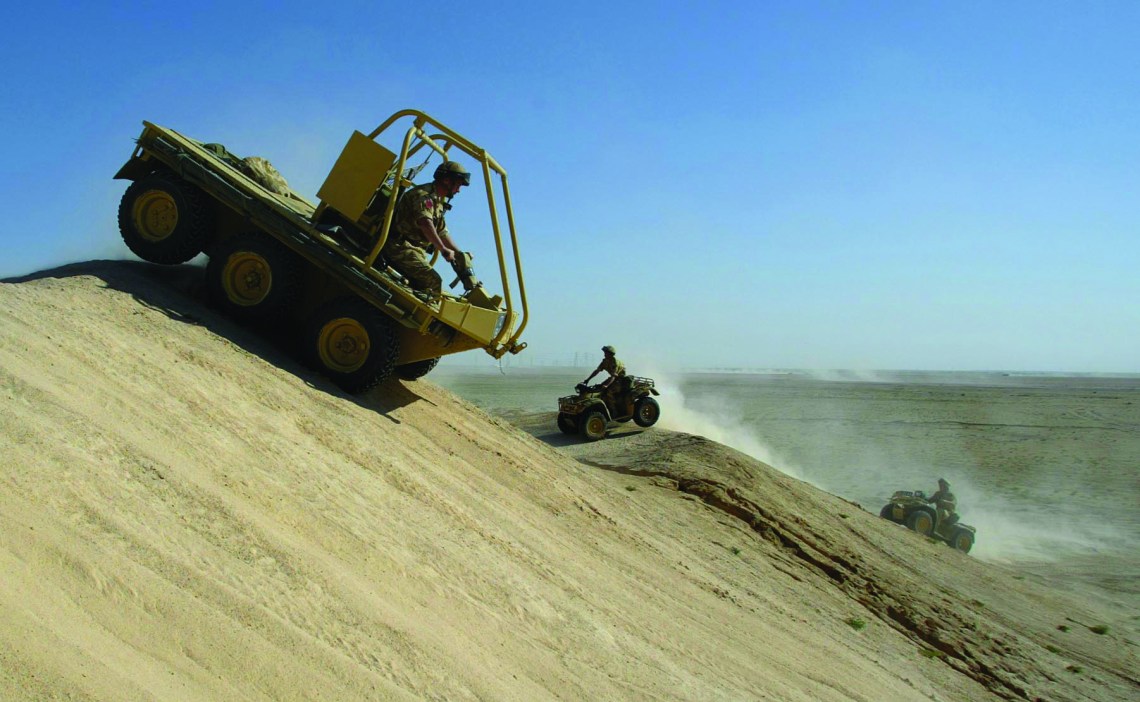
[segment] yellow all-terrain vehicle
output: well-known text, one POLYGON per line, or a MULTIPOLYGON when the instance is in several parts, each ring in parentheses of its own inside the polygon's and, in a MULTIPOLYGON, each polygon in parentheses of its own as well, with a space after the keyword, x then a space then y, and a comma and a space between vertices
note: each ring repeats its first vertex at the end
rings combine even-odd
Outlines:
POLYGON ((134 153, 114 178, 132 180, 119 206, 119 227, 125 243, 140 258, 158 264, 181 264, 204 252, 207 256, 206 285, 214 302, 236 319, 265 324, 288 324, 303 335, 304 354, 315 367, 348 392, 362 392, 394 374, 411 381, 429 372, 444 355, 480 348, 495 358, 525 349, 520 339, 529 317, 506 171, 481 147, 421 111, 403 110, 392 115, 368 135, 354 131, 319 191, 316 205, 294 192, 265 159, 236 157, 221 145, 198 141, 146 121, 134 153), (457 280, 465 283, 462 295, 446 293, 437 301, 418 294, 382 259, 381 250, 388 237, 397 200, 418 172, 436 155, 442 160, 470 159, 486 193, 492 241, 481 242, 497 257, 501 294, 489 294, 473 274, 468 255, 456 260, 457 280), (386 134, 403 139, 390 150, 376 139, 386 134), (419 151, 425 158, 417 168, 408 167, 419 151), (505 215, 506 242, 500 230, 500 215, 505 215), (390 127, 411 123, 404 132, 390 127), (517 303, 511 284, 517 284, 517 303))

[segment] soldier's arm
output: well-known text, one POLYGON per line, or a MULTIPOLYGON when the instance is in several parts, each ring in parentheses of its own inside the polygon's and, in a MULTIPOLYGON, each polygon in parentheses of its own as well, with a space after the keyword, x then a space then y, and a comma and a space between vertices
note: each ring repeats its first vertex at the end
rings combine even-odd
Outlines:
POLYGON ((442 241, 454 252, 458 252, 459 248, 454 242, 450 235, 449 231, 445 225, 443 230, 438 233, 442 241))
MULTIPOLYGON (((416 223, 420 230, 428 241, 438 250, 443 258, 449 262, 453 261, 455 254, 455 249, 447 244, 437 231, 434 225, 430 219, 426 217, 420 217, 416 223)), ((449 236, 446 241, 450 242, 449 236)))

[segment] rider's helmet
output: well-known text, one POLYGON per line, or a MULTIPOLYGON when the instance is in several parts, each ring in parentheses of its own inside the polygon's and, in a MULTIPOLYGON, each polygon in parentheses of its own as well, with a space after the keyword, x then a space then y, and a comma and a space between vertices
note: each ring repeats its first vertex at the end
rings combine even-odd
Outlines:
POLYGON ((939 478, 937 482, 938 482, 939 486, 944 489, 948 489, 950 486, 948 482, 948 481, 943 478, 939 478))
POLYGON ((453 161, 444 161, 434 170, 434 180, 439 181, 445 178, 454 178, 460 180, 464 186, 469 186, 471 181, 471 175, 460 163, 453 161))
POLYGON ((615 348, 611 345, 606 345, 601 349, 604 353, 612 355, 616 354, 615 348))

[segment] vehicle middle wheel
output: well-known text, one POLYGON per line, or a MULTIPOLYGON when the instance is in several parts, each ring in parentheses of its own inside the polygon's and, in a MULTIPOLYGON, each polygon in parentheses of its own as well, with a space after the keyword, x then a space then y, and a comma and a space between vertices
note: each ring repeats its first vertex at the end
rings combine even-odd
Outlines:
POLYGON ((402 379, 412 381, 416 380, 424 376, 436 367, 440 360, 440 356, 415 362, 399 365, 395 367, 394 372, 396 376, 402 379))
POLYGON ((151 174, 131 184, 122 197, 118 212, 118 221, 121 235, 128 248, 141 259, 152 263, 172 265, 187 262, 203 251, 214 234, 215 214, 212 202, 197 188, 172 173, 165 171, 151 174))
POLYGON ((598 410, 590 410, 580 419, 579 424, 581 435, 586 439, 590 441, 594 441, 602 439, 606 434, 607 421, 604 414, 598 410))
POLYGON ((934 530, 934 520, 932 516, 928 511, 920 509, 911 513, 907 518, 906 523, 907 527, 924 536, 930 536, 934 530))
POLYGON ((332 300, 321 307, 311 317, 305 337, 306 350, 311 364, 347 392, 354 393, 364 392, 385 380, 392 374, 399 351, 399 339, 390 319, 378 310, 360 298, 346 297, 332 300))
POLYGON ((211 252, 206 274, 209 293, 214 303, 231 315, 240 318, 268 321, 282 318, 294 309, 302 296, 302 262, 299 257, 275 239, 263 233, 249 233, 224 241, 211 252))
POLYGON ((637 425, 646 428, 654 425, 660 417, 660 410, 659 405, 655 399, 647 395, 640 398, 635 402, 634 413, 634 420, 637 425))

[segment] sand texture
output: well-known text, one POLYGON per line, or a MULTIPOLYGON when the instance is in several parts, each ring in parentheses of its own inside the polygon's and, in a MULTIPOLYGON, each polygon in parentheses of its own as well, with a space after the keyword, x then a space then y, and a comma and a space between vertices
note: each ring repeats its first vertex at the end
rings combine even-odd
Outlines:
POLYGON ((389 382, 362 398, 345 395, 295 361, 287 350, 218 316, 192 294, 197 269, 95 261, 0 285, 0 699, 7 700, 1094 700, 1139 699, 1136 615, 1082 596, 1079 587, 1051 590, 1012 570, 959 554, 712 441, 669 431, 633 432, 594 444, 560 446, 486 413, 426 380, 389 382))

